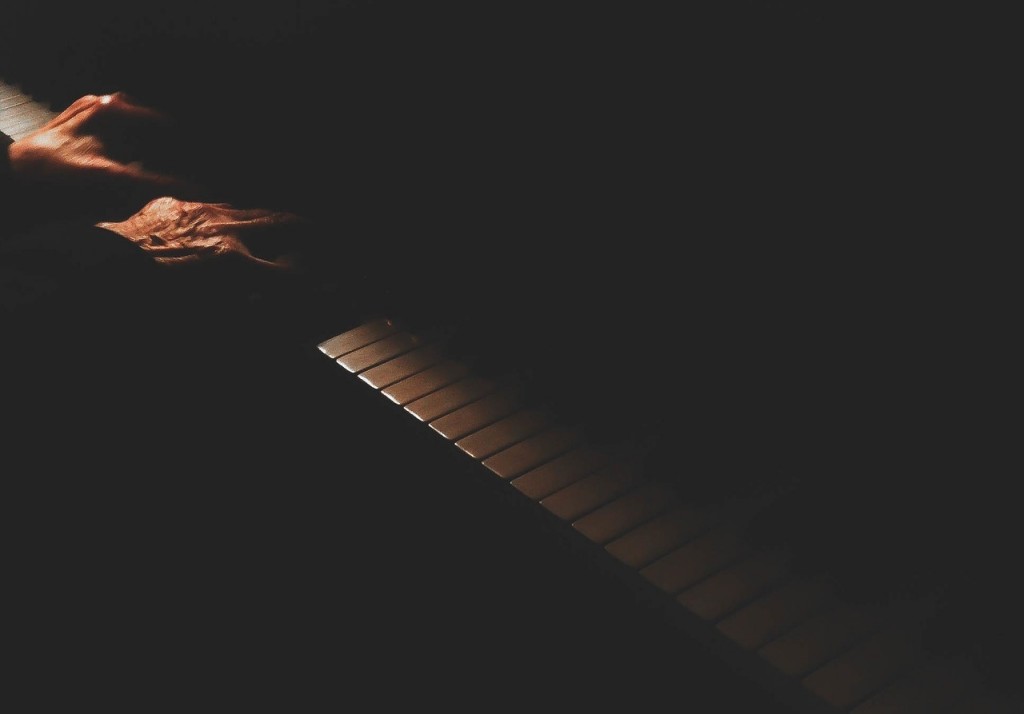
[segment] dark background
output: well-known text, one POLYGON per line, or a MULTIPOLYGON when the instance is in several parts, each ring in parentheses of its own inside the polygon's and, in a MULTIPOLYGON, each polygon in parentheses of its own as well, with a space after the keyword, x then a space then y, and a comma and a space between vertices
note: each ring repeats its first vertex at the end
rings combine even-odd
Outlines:
MULTIPOLYGON (((57 108, 85 92, 125 91, 175 117, 177 132, 158 161, 202 180, 214 200, 287 208, 313 218, 322 232, 321 265, 346 306, 399 312, 419 321, 456 323, 467 338, 546 385, 573 416, 602 415, 591 428, 598 438, 653 441, 652 469, 705 474, 678 484, 693 498, 799 482, 782 527, 765 535, 807 545, 808 568, 870 562, 878 572, 848 571, 851 590, 935 588, 958 604, 939 637, 946 648, 973 648, 996 675, 1007 676, 1019 658, 1006 644, 1021 628, 1009 559, 1019 535, 1016 501, 1006 498, 1019 462, 1013 446, 1013 286, 992 219, 1007 187, 995 179, 1001 164, 998 20, 902 4, 717 3, 664 10, 613 3, 322 2, 97 4, 63 9, 8 7, 3 18, 5 72, 57 108)), ((572 648, 572 683, 588 681, 588 669, 609 677, 623 661, 597 663, 585 640, 572 648)), ((555 608, 568 632, 590 632, 567 595, 555 608)), ((626 617, 612 626, 624 649, 644 646, 626 617)), ((391 455, 374 473, 395 474, 422 462, 391 455)), ((421 578, 402 584, 395 610, 426 587, 421 578)), ((538 589, 522 586, 528 613, 546 610, 538 589)), ((628 683, 657 666, 653 657, 631 663, 628 683)), ((498 634, 522 646, 531 638, 507 622, 498 634)), ((463 649, 480 646, 461 622, 454 630, 463 649)), ((301 436, 309 455, 298 461, 315 470, 313 436, 301 436)), ((490 542, 517 552, 492 524, 490 542)), ((571 569, 573 579, 586 591, 590 576, 571 569)), ((331 330, 309 318, 310 333, 331 330)), ((414 660, 431 652, 421 641, 414 660)))

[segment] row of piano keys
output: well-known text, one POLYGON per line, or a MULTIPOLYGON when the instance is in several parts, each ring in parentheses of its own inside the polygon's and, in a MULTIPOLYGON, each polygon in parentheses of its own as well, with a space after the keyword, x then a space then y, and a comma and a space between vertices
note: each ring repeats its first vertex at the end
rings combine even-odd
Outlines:
POLYGON ((15 85, 9 84, 0 79, 0 132, 16 140, 24 137, 56 116, 56 112, 46 105, 38 101, 15 85))
POLYGON ((369 320, 319 343, 319 351, 478 464, 484 473, 503 482, 587 541, 599 558, 611 560, 625 575, 661 597, 670 616, 694 635, 710 640, 743 663, 749 673, 788 693, 795 706, 818 712, 877 714, 884 712, 968 714, 1020 711, 1020 704, 990 690, 973 664, 965 658, 933 654, 922 640, 925 624, 937 606, 931 599, 907 597, 871 605, 847 601, 825 580, 795 570, 791 552, 760 546, 746 537, 746 526, 771 503, 772 495, 737 499, 720 506, 685 502, 669 485, 649 477, 639 459, 588 441, 583 427, 561 421, 558 414, 525 402, 518 386, 476 374, 466 362, 448 353, 443 339, 434 340, 403 328, 399 320, 380 318, 369 320))

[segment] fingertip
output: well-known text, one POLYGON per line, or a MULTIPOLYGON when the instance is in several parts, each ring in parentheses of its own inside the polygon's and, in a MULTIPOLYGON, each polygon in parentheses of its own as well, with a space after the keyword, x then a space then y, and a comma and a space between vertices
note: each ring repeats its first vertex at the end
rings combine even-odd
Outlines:
POLYGON ((133 97, 122 91, 115 92, 103 95, 98 98, 98 104, 107 111, 115 111, 135 117, 163 124, 169 123, 169 117, 161 111, 145 103, 141 103, 133 97))

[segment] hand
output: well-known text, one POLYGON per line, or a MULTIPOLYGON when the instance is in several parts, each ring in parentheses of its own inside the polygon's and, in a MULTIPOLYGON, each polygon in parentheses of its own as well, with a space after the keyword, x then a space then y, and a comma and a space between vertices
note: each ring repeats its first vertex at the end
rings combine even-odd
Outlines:
POLYGON ((159 264, 175 267, 203 264, 232 264, 264 273, 293 273, 299 270, 298 262, 305 221, 295 214, 263 209, 238 209, 224 203, 205 203, 185 201, 170 197, 162 197, 151 201, 135 214, 123 221, 96 223, 97 227, 112 231, 130 240, 152 255, 159 264))
POLYGON ((140 161, 128 161, 124 153, 132 143, 131 139, 166 121, 162 114, 153 109, 133 103, 122 93, 83 96, 39 129, 15 142, 8 149, 12 173, 21 181, 28 183, 41 183, 91 191, 114 191, 113 195, 132 193, 135 201, 187 190, 183 182, 173 177, 144 169, 140 161))

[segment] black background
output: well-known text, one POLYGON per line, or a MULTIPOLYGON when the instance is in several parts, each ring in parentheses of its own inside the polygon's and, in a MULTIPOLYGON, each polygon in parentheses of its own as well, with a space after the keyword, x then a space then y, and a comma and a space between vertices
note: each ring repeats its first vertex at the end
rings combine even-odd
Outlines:
MULTIPOLYGON (((286 208, 314 218, 321 230, 323 268, 355 303, 456 322, 510 362, 537 365, 535 377, 557 383, 577 413, 614 403, 610 431, 668 438, 652 457, 708 474, 697 495, 762 481, 804 483, 783 538, 816 540, 812 561, 846 553, 926 590, 938 582, 968 602, 973 622, 953 618, 953 638, 979 635, 988 665, 1006 674, 1014 661, 1000 639, 1019 628, 1007 559, 1016 538, 1016 504, 1004 498, 1015 461, 1007 413, 1016 385, 1007 331, 1013 303, 989 203, 999 204, 996 72, 1003 46, 984 19, 896 3, 816 8, 796 3, 722 3, 665 10, 613 3, 318 3, 98 3, 56 10, 10 6, 3 21, 9 76, 58 107, 85 92, 124 91, 173 115, 177 131, 161 162, 203 180, 212 199, 286 208)), ((318 494, 314 508, 289 486, 289 528, 313 513, 298 542, 318 541, 300 558, 280 552, 265 571, 250 561, 225 594, 263 574, 277 583, 225 632, 225 654, 240 689, 257 699, 251 672, 282 671, 281 694, 344 699, 334 688, 348 634, 364 654, 355 678, 374 693, 422 687, 426 698, 486 696, 533 702, 557 682, 557 696, 579 703, 704 699, 701 711, 737 711, 745 689, 674 640, 661 640, 658 618, 627 607, 633 595, 614 589, 582 606, 577 596, 610 583, 556 553, 501 506, 423 487, 414 473, 426 468, 423 453, 393 454, 387 424, 320 407, 289 426, 246 423, 248 443, 277 443, 265 460, 318 494), (266 599, 286 591, 289 610, 302 609, 303 593, 280 585, 290 579, 318 592, 295 632, 266 599), (270 640, 240 645, 253 619, 272 623, 270 640), (424 512, 412 494, 438 507, 442 494, 473 506, 424 512), (321 475, 335 457, 357 494, 321 475), (394 515, 395 531, 383 527, 378 506, 394 515), (343 503, 349 520, 335 519, 328 504, 343 503), (339 427, 352 435, 336 448, 331 437, 339 427), (466 550, 465 532, 476 532, 478 551, 466 550)), ((280 380, 295 365, 269 356, 254 378, 278 383, 267 403, 299 413, 317 401, 321 382, 280 380)), ((272 501, 276 480, 261 480, 254 503, 272 501)), ((254 543, 274 540, 244 518, 254 543)), ((184 657, 217 658, 204 642, 184 657)), ((240 377, 235 398, 253 404, 240 377)), ((309 317, 312 332, 331 330, 309 317)))

